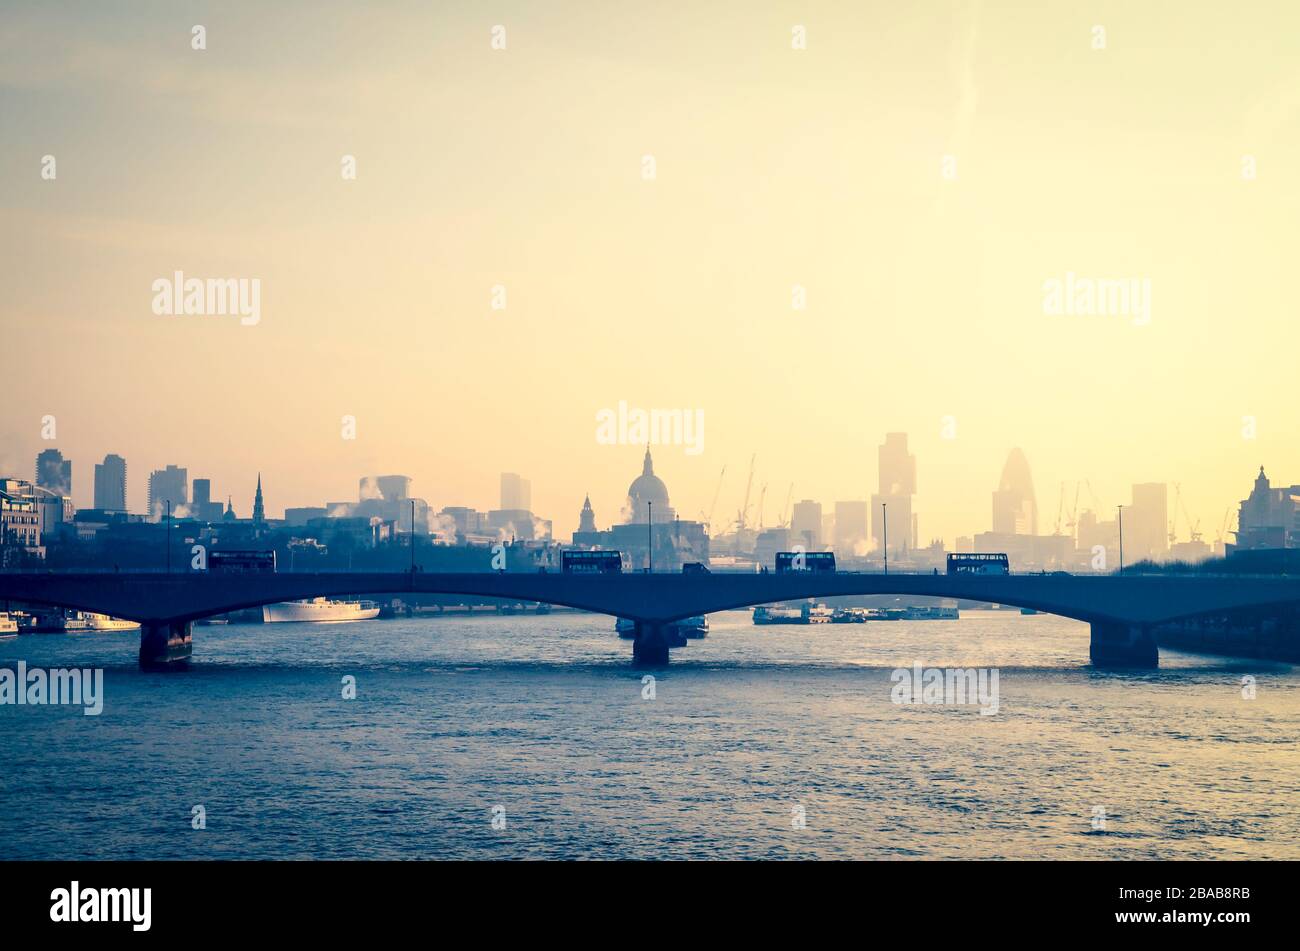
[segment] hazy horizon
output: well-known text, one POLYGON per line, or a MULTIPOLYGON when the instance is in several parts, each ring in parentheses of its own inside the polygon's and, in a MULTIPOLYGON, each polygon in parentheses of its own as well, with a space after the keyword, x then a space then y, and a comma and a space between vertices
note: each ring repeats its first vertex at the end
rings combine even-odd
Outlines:
POLYGON ((917 462, 920 542, 984 531, 1003 461, 1018 446, 1032 465, 1041 533, 1051 532, 1061 483, 1088 479, 1107 518, 1140 481, 1181 483, 1182 500, 1209 541, 1263 464, 1275 485, 1300 482, 1289 329, 1294 309, 1286 260, 1300 205, 1300 9, 1278 1, 1227 14, 1220 5, 1091 3, 1086 10, 953 1, 914 11, 884 4, 735 4, 668 15, 628 4, 384 6, 139 3, 127 8, 3 3, 0 67, 0 209, 8 406, 0 425, 0 474, 31 479, 36 453, 55 446, 74 462, 74 502, 90 506, 94 465, 110 452, 127 458, 130 508, 144 512, 147 473, 174 462, 247 517, 259 471, 269 511, 355 499, 360 476, 403 472, 430 504, 495 508, 501 471, 530 478, 534 510, 567 539, 588 492, 601 527, 617 520, 646 447, 598 442, 596 414, 619 406, 704 413, 703 447, 653 446, 655 464, 682 519, 707 513, 726 464, 716 523, 739 508, 751 456, 757 455, 752 502, 767 483, 765 523, 775 523, 785 499, 868 500, 877 487, 876 451, 886 432, 907 431, 917 462), (153 283, 179 271, 192 278, 260 280, 260 318, 155 315, 153 283), (1051 314, 1046 282, 1106 278, 1148 282, 1147 313, 1051 314), (191 49, 193 25, 206 27, 206 50, 191 49), (56 417, 57 439, 41 439, 44 416, 56 417), (806 27, 806 49, 792 49, 792 27, 806 27), (346 415, 356 416, 356 440, 340 437, 346 415), (340 174, 344 156, 356 157, 355 181, 340 174), (505 26, 506 49, 492 49, 495 25, 505 26))

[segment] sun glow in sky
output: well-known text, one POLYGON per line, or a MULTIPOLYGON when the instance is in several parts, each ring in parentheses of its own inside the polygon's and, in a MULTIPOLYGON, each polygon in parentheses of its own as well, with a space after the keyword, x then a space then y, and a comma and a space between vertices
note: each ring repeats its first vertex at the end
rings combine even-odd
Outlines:
POLYGON ((354 498, 360 475, 402 471, 432 504, 495 507, 501 470, 531 478, 534 509, 567 538, 587 492, 602 526, 617 518, 645 447, 600 443, 596 416, 620 404, 704 412, 703 452, 657 446, 654 461, 682 518, 708 510, 725 463, 720 512, 738 509, 751 455, 772 524, 792 483, 794 499, 866 499, 876 488, 876 448, 887 431, 908 431, 917 460, 920 537, 947 539, 989 528, 989 499, 1009 449, 1023 447, 1034 471, 1043 531, 1051 531, 1060 483, 1088 479, 1103 507, 1128 502, 1130 482, 1174 482, 1210 536, 1264 463, 1276 483, 1298 482, 1295 237, 1300 208, 1300 9, 1293 2, 1028 4, 1023 2, 595 4, 158 4, 0 4, 0 309, 5 375, 0 474, 31 478, 35 453, 53 444, 73 460, 76 504, 90 506, 93 464, 112 451, 128 459, 130 507, 143 511, 147 471, 176 462, 247 516, 260 470, 269 511, 354 498), (188 276, 261 280, 261 320, 153 314, 151 283, 181 270, 188 276), (1149 281, 1149 321, 1132 314, 1048 314, 1044 283, 1069 276, 1149 281), (41 441, 42 416, 57 418, 58 439, 41 441), (356 416, 357 439, 341 439, 342 416, 356 416), (191 49, 193 25, 206 27, 206 50, 191 49), (506 49, 492 49, 493 26, 505 26, 506 49), (341 175, 343 156, 355 156, 356 180, 341 175), (793 27, 805 27, 806 49, 792 49, 793 27), (45 155, 56 157, 57 177, 41 177, 45 155))

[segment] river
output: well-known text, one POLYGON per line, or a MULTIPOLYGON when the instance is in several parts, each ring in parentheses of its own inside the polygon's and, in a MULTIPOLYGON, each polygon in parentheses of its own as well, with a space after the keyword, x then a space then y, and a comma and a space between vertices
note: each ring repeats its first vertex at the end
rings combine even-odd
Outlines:
POLYGON ((714 615, 709 637, 673 652, 673 663, 646 682, 606 617, 560 612, 545 616, 465 616, 359 622, 195 627, 195 660, 188 673, 142 673, 135 668, 137 633, 25 636, 0 642, 0 666, 103 667, 104 712, 88 717, 76 706, 0 706, 0 858, 321 858, 1061 858, 1300 858, 1300 751, 1296 750, 1300 677, 1290 665, 1163 652, 1158 672, 1101 672, 1088 666, 1088 627, 1049 615, 966 611, 960 620, 755 628, 744 611, 714 615), (990 716, 973 704, 895 704, 893 670, 914 665, 997 669, 999 710, 990 716), (344 699, 344 678, 355 678, 356 699, 344 699))

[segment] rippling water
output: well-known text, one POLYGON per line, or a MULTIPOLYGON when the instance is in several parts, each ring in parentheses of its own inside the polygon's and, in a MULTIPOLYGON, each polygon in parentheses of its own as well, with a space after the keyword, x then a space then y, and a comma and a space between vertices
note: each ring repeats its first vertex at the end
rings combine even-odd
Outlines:
POLYGON ((1051 616, 965 611, 961 620, 754 628, 745 612, 714 615, 710 637, 673 652, 673 666, 655 673, 655 698, 643 699, 642 673, 630 669, 630 643, 616 638, 609 618, 563 613, 540 617, 453 617, 331 625, 287 624, 195 628, 195 664, 187 674, 143 674, 134 667, 138 634, 36 635, 0 642, 0 665, 106 667, 105 712, 89 718, 78 708, 0 706, 0 858, 803 858, 1010 857, 1035 858, 1299 858, 1300 854, 1300 757, 1296 747, 1300 676, 1288 665, 1162 652, 1160 671, 1106 674, 1089 668, 1087 626, 1051 616), (1000 710, 893 704, 890 672, 919 660, 929 666, 999 667, 1000 710), (357 677, 357 699, 341 699, 343 676, 357 677), (1256 699, 1242 699, 1242 676, 1257 677, 1256 699), (191 808, 206 809, 207 829, 191 829, 191 808), (1105 830, 1093 830, 1094 809, 1105 809, 1105 830), (493 807, 503 810, 505 829, 493 829, 493 807), (793 828, 798 806, 807 826, 793 828))

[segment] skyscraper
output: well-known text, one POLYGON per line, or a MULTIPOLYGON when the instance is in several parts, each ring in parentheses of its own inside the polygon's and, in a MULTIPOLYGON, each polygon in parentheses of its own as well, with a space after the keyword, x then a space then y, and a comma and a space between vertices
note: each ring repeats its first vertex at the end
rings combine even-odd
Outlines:
POLYGON ((531 482, 514 473, 502 473, 500 480, 500 509, 510 511, 531 511, 531 482))
POLYGON ((1023 535, 1037 535, 1037 508, 1032 478, 1028 462, 1022 450, 1016 448, 1009 453, 1001 475, 998 489, 992 494, 992 532, 996 534, 1023 535))
POLYGON ((224 508, 219 501, 212 500, 210 479, 201 479, 195 478, 192 483, 190 508, 192 516, 201 521, 210 522, 217 522, 221 520, 224 508))
POLYGON ((802 500, 794 504, 791 520, 791 544, 803 545, 806 550, 813 551, 820 550, 822 534, 822 505, 814 500, 802 500))
POLYGON ((150 517, 156 520, 162 518, 165 513, 165 503, 170 502, 173 514, 178 507, 188 504, 188 470, 169 464, 166 469, 153 471, 148 478, 148 506, 150 517))
POLYGON ((878 448, 879 482, 879 492, 882 495, 910 496, 916 493, 916 460, 914 455, 908 452, 908 438, 906 433, 895 432, 886 434, 885 441, 878 448))
POLYGON ((53 448, 41 451, 36 458, 35 484, 58 496, 72 496, 72 482, 71 461, 65 459, 59 450, 53 448))
POLYGON ((841 501, 835 503, 834 518, 834 548, 838 556, 845 557, 864 553, 869 533, 868 503, 864 501, 841 501))
POLYGON ((386 475, 377 477, 375 481, 384 500, 392 502, 400 502, 410 498, 411 477, 403 475, 386 475))
POLYGON ((908 452, 907 433, 895 432, 886 434, 885 441, 878 447, 879 490, 871 499, 872 533, 877 551, 883 550, 887 522, 889 550, 893 554, 905 552, 914 545, 913 533, 915 522, 912 511, 912 497, 916 491, 916 457, 908 452))
POLYGON ((101 464, 96 464, 94 470, 94 488, 93 505, 96 510, 126 512, 126 489, 127 465, 123 458, 114 454, 107 454, 101 464))
POLYGON ((1146 558, 1158 559, 1163 557, 1168 550, 1168 516, 1167 485, 1163 483, 1146 483, 1132 485, 1132 504, 1124 510, 1123 528, 1126 560, 1131 563, 1146 558))

